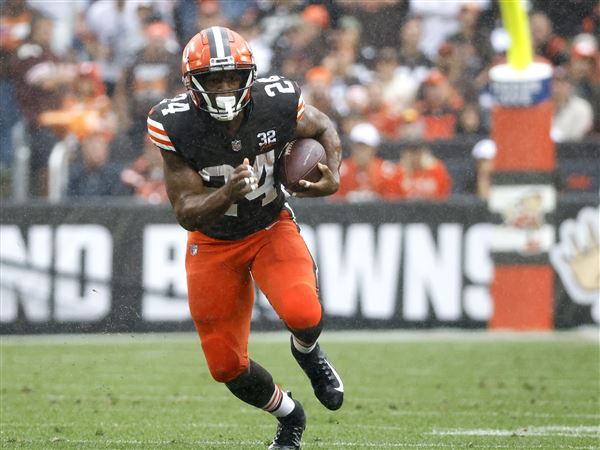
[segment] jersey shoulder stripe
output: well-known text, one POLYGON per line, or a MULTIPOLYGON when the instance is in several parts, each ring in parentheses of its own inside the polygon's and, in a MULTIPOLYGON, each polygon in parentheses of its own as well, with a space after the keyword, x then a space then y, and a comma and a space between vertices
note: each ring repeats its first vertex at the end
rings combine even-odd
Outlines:
POLYGON ((183 93, 171 98, 167 98, 152 107, 148 115, 147 124, 148 135, 154 144, 163 149, 172 151, 179 154, 183 151, 183 147, 186 145, 184 141, 189 134, 189 128, 190 121, 196 117, 193 111, 192 101, 187 93, 183 93))
POLYGON ((304 114, 305 109, 305 105, 302 94, 301 92, 299 96, 298 105, 296 119, 296 123, 298 123, 301 119, 304 114))
POLYGON ((164 128, 164 126, 159 122, 148 117, 147 120, 147 128, 149 137, 154 144, 158 147, 167 150, 171 151, 175 151, 175 148, 164 128))

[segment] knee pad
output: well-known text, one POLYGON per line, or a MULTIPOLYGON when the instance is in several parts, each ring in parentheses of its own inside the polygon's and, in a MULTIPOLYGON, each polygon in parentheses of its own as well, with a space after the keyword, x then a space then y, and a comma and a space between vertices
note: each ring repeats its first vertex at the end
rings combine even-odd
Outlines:
POLYGON ((246 370, 248 366, 248 359, 230 342, 225 338, 221 336, 212 336, 202 339, 202 346, 210 373, 214 380, 218 382, 225 383, 234 379, 246 370))
POLYGON ((320 323, 322 315, 322 308, 318 298, 317 293, 313 285, 306 283, 301 283, 291 287, 283 293, 283 299, 281 311, 279 311, 282 319, 288 328, 298 330, 316 327, 320 323))

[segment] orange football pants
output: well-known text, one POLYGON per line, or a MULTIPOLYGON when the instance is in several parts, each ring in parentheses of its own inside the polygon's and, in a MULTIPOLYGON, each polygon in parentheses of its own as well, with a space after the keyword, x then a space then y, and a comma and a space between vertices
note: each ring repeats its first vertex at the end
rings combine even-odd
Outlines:
POLYGON ((200 232, 189 232, 186 260, 189 308, 200 339, 210 373, 215 380, 221 382, 231 381, 245 371, 249 364, 247 347, 254 299, 254 281, 265 295, 275 311, 290 330, 302 330, 317 326, 321 319, 322 311, 318 296, 314 263, 294 221, 287 210, 283 210, 272 226, 235 241, 220 240, 211 238, 200 232))

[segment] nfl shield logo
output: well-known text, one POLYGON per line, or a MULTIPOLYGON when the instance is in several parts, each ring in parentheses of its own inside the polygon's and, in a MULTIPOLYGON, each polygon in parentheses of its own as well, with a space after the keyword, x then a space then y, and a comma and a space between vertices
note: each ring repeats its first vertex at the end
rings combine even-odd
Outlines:
POLYGON ((234 140, 231 142, 232 148, 232 150, 237 152, 241 150, 242 148, 242 144, 241 140, 234 140))
POLYGON ((191 244, 190 247, 190 253, 192 256, 196 256, 198 252, 198 245, 196 244, 191 244))

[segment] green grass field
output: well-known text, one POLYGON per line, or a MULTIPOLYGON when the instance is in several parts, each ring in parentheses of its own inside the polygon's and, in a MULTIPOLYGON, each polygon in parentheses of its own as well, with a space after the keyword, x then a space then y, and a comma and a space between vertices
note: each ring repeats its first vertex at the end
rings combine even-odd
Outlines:
MULTIPOLYGON (((347 396, 343 408, 335 413, 325 410, 313 396, 309 383, 289 353, 287 337, 282 333, 253 335, 250 355, 270 370, 277 382, 303 402, 309 421, 304 437, 304 449, 411 449, 465 448, 582 449, 600 448, 600 359, 597 330, 587 332, 539 334, 503 334, 438 332, 402 333, 326 333, 321 342, 344 379, 347 396)), ((209 377, 195 334, 171 335, 97 336, 1 337, 1 447, 36 449, 265 449, 275 432, 275 419, 242 403, 209 377)))

